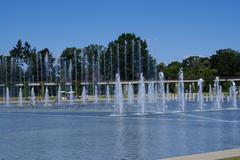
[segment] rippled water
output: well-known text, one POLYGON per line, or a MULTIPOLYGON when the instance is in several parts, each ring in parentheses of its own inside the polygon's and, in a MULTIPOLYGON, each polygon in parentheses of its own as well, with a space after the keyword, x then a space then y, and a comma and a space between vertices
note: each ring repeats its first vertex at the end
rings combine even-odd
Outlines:
POLYGON ((44 109, 40 107, 36 108, 25 107, 21 108, 12 106, 8 107, 0 106, 0 159, 22 159, 26 160, 39 159, 39 160, 46 159, 50 160, 53 159, 59 160, 64 159, 70 160, 103 159, 101 160, 112 159, 121 160, 125 159, 130 160, 134 159, 147 160, 197 153, 236 148, 240 147, 240 110, 205 111, 201 112, 191 111, 183 113, 179 112, 173 112, 165 114, 157 114, 151 113, 144 115, 136 115, 132 112, 128 112, 124 117, 110 116, 112 113, 112 106, 100 105, 86 105, 85 107, 77 106, 58 108, 48 108, 44 109), (106 109, 98 109, 101 107, 106 109))

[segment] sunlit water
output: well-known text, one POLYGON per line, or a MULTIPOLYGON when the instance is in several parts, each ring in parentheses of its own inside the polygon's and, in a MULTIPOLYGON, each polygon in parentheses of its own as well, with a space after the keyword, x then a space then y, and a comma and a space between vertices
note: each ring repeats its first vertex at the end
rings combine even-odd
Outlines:
POLYGON ((97 104, 92 103, 68 105, 63 103, 62 105, 45 107, 40 104, 34 106, 26 105, 22 107, 10 105, 11 106, 0 106, 0 154, 0 159, 23 159, 27 160, 38 159, 69 159, 73 160, 86 159, 114 159, 118 160, 125 159, 133 159, 148 160, 205 152, 236 148, 240 147, 240 140, 239 136, 240 130, 240 110, 228 106, 229 103, 222 103, 222 109, 217 111, 211 109, 215 109, 210 102, 205 102, 203 106, 203 111, 199 111, 199 107, 196 102, 186 102, 185 112, 180 112, 176 106, 179 102, 165 102, 168 107, 165 114, 160 113, 157 104, 146 103, 145 107, 146 115, 139 115, 133 114, 141 111, 141 107, 137 105, 129 105, 125 102, 124 116, 110 116, 114 110, 112 104, 101 103, 97 104))

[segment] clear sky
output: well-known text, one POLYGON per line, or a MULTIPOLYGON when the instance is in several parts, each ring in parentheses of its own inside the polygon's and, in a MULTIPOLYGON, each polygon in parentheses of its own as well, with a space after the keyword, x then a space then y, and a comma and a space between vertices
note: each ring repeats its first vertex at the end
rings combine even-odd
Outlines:
POLYGON ((232 48, 236 50, 240 50, 240 0, 37 0, 0 0, 0 54, 6 54, 15 45, 18 39, 28 42, 39 50, 46 47, 50 49, 54 54, 58 54, 66 47, 83 47, 93 43, 106 45, 110 41, 116 39, 118 35, 124 32, 134 33, 148 41, 150 53, 157 58, 158 62, 163 62, 168 63, 174 60, 181 60, 187 56, 194 55, 208 56, 214 53, 217 49, 226 48, 232 48))

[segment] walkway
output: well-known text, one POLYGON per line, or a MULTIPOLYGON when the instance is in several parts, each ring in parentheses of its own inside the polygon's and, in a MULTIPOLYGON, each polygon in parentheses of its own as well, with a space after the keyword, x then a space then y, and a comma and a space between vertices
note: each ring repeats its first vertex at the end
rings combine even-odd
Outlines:
POLYGON ((235 157, 240 157, 240 149, 232 149, 230 150, 226 150, 214 152, 205 153, 189 155, 185 156, 176 157, 164 159, 162 160, 216 160, 235 157))

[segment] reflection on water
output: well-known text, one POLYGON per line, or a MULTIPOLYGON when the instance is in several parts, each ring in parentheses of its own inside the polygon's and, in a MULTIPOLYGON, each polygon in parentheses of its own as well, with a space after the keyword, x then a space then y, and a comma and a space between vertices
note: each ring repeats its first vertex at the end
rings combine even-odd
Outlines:
POLYGON ((145 127, 145 120, 141 119, 136 123, 135 120, 131 121, 127 120, 123 117, 118 117, 116 121, 117 124, 114 129, 115 129, 116 133, 116 143, 115 141, 116 147, 113 154, 118 155, 114 158, 121 159, 137 159, 141 158, 145 159, 146 154, 145 151, 146 143, 145 138, 146 140, 145 127))
POLYGON ((239 137, 240 129, 240 110, 208 111, 210 112, 189 112, 185 113, 157 114, 137 115, 129 114, 122 117, 110 117, 108 112, 80 112, 72 110, 58 112, 48 111, 41 112, 34 109, 23 112, 23 110, 0 109, 0 127, 1 131, 0 148, 0 159, 95 159, 136 159, 145 160, 158 159, 166 157, 182 155, 240 147, 240 141, 239 137))

